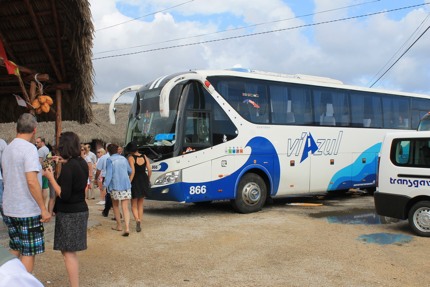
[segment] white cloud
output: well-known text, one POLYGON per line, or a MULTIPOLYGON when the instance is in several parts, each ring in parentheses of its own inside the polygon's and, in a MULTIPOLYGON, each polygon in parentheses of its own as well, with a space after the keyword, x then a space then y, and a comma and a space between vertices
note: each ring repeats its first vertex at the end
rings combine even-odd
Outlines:
MULTIPOLYGON (((254 69, 294 74, 298 73, 331 77, 339 79, 348 84, 367 85, 371 79, 411 35, 428 13, 428 8, 418 8, 405 12, 402 17, 391 17, 387 14, 298 29, 287 29, 308 23, 347 17, 367 9, 336 10, 330 13, 317 14, 312 18, 299 18, 227 32, 212 34, 220 30, 297 17, 284 0, 243 0, 231 1, 227 0, 211 1, 196 0, 182 6, 111 28, 97 31, 94 43, 94 58, 119 54, 141 52, 134 55, 95 60, 94 64, 96 75, 95 96, 98 101, 107 102, 115 92, 129 85, 146 83, 160 76, 190 69, 219 69, 230 68, 237 64, 254 69), (254 36, 147 52, 142 52, 154 49, 267 31, 285 28, 287 30, 254 36), (170 39, 188 39, 166 42, 170 39), (133 49, 123 49, 135 46, 140 46, 133 49), (207 35, 198 37, 189 38, 196 35, 207 35), (115 52, 99 53, 111 50, 115 52)), ((430 93, 428 81, 429 75, 430 59, 427 55, 430 48, 430 32, 420 39, 417 43, 381 81, 379 87, 409 91, 430 93)), ((96 30, 133 19, 118 12, 115 0, 93 0, 91 6, 96 30)), ((140 9, 132 15, 141 16, 186 2, 175 0, 132 0, 120 2, 140 9)), ((357 3, 357 1, 331 0, 314 0, 314 12, 341 7, 357 3)), ((368 11, 380 11, 374 7, 368 11)))

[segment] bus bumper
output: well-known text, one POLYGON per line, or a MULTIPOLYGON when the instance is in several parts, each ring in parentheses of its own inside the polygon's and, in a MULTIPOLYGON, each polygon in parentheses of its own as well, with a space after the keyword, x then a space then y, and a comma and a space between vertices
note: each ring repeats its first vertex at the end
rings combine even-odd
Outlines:
POLYGON ((374 194, 374 198, 375 208, 378 215, 380 215, 400 219, 407 219, 406 208, 407 204, 410 199, 410 197, 403 195, 386 193, 382 193, 377 190, 374 194))
POLYGON ((233 189, 226 188, 222 188, 224 183, 218 181, 217 184, 205 183, 200 183, 198 184, 194 183, 180 182, 169 185, 157 186, 152 186, 150 190, 146 195, 146 198, 153 200, 168 201, 184 202, 188 203, 195 202, 201 202, 217 200, 224 200, 233 199, 235 196, 233 189), (200 187, 199 189, 196 187, 200 187))
POLYGON ((186 198, 182 188, 182 184, 180 183, 176 183, 171 185, 157 186, 153 186, 151 187, 149 192, 147 192, 146 197, 147 198, 153 200, 165 201, 186 202, 186 198))

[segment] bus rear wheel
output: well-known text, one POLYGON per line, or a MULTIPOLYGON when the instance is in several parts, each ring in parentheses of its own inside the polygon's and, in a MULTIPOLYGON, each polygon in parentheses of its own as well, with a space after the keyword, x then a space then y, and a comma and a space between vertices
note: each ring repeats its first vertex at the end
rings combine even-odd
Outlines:
POLYGON ((237 212, 242 213, 249 213, 256 212, 262 209, 267 197, 267 188, 265 183, 263 179, 257 174, 250 173, 244 175, 241 179, 239 183, 235 198, 232 202, 233 207, 237 212))
POLYGON ((430 201, 422 201, 417 203, 411 208, 409 212, 408 217, 409 224, 415 233, 419 235, 419 236, 430 237, 430 201))

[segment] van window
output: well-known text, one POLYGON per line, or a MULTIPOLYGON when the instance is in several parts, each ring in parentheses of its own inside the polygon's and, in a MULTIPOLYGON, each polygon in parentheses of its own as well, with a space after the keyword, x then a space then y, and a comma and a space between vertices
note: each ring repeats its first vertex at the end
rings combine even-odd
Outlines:
POLYGON ((430 167, 430 138, 415 138, 413 139, 398 139, 394 140, 392 145, 391 152, 391 161, 396 165, 400 166, 421 167, 430 167))

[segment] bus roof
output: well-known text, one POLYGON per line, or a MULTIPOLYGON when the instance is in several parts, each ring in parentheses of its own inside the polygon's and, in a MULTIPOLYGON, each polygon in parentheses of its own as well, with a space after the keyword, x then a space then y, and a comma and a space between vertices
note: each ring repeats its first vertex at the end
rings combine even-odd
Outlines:
POLYGON ((348 90, 369 92, 385 94, 394 94, 402 96, 422 98, 429 98, 429 96, 424 94, 413 93, 382 89, 364 87, 344 84, 340 81, 335 79, 325 77, 297 74, 286 74, 262 71, 240 68, 232 68, 234 69, 216 70, 192 70, 173 74, 160 77, 142 87, 145 89, 151 89, 161 87, 166 83, 172 79, 182 75, 182 76, 186 77, 187 74, 198 74, 205 77, 216 76, 228 76, 275 81, 316 86, 343 89, 348 90))
POLYGON ((370 92, 385 94, 394 94, 403 96, 425 98, 429 98, 429 95, 414 93, 382 89, 362 87, 361 86, 347 85, 338 80, 324 77, 315 76, 298 74, 294 75, 259 71, 258 70, 242 69, 228 69, 226 70, 196 70, 193 72, 207 76, 231 76, 258 79, 262 79, 272 81, 276 81, 310 85, 316 86, 336 88, 350 90, 370 92))

